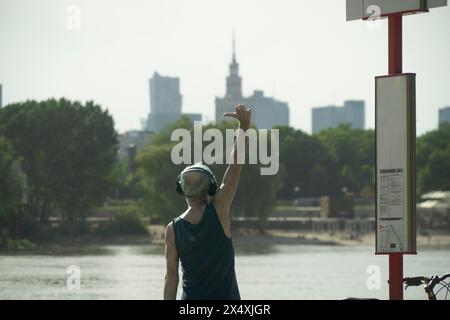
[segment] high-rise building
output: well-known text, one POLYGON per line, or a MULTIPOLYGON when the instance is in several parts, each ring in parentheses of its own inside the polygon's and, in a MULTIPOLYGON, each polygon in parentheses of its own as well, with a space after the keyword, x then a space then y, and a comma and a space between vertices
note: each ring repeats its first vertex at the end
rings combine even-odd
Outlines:
POLYGON ((274 98, 264 96, 264 92, 260 90, 255 90, 252 96, 244 97, 242 93, 242 79, 239 73, 239 65, 236 60, 235 43, 235 38, 233 32, 232 60, 229 66, 229 74, 226 80, 226 92, 224 97, 216 97, 215 102, 215 117, 216 123, 229 119, 223 117, 223 113, 233 111, 236 104, 244 104, 252 108, 252 122, 257 128, 264 129, 269 129, 277 125, 289 125, 289 108, 287 103, 275 100, 274 98))
POLYGON ((365 102, 361 100, 346 100, 348 101, 344 101, 344 121, 351 124, 353 128, 360 129, 365 129, 365 102))
POLYGON ((313 108, 312 111, 312 133, 314 134, 319 132, 324 129, 333 128, 345 123, 350 124, 354 128, 361 129, 365 129, 365 102, 360 100, 350 100, 344 102, 344 106, 329 106, 313 108))
POLYGON ((182 97, 180 93, 180 84, 179 78, 162 76, 155 72, 153 76, 149 81, 150 89, 150 109, 151 113, 159 114, 160 113, 177 114, 181 114, 182 102, 182 97))
POLYGON ((449 106, 439 109, 439 125, 440 125, 444 123, 450 123, 450 106, 449 106))
POLYGON ((2 84, 0 84, 0 107, 1 109, 3 105, 2 104, 2 84))
POLYGON ((289 108, 287 103, 276 100, 273 98, 264 96, 264 92, 261 90, 254 90, 253 94, 245 99, 246 103, 252 108, 252 118, 254 123, 257 128, 264 129, 269 129, 275 126, 289 126, 289 108))
MULTIPOLYGON (((150 92, 150 113, 146 122, 144 130, 156 132, 162 131, 161 130, 172 123, 176 122, 182 115, 182 96, 180 93, 180 82, 179 78, 162 76, 155 72, 149 82, 150 92)), ((185 114, 193 121, 201 121, 202 115, 200 114, 185 114)))

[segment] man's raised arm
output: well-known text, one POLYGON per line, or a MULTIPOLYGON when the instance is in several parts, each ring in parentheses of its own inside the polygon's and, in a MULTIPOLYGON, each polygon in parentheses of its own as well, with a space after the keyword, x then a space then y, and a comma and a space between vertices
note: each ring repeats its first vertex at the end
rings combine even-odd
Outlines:
POLYGON ((249 129, 251 120, 251 109, 247 109, 244 105, 240 104, 235 107, 235 111, 224 113, 224 116, 232 117, 239 120, 239 129, 237 138, 234 144, 234 148, 230 156, 231 160, 229 165, 225 172, 222 183, 214 199, 215 204, 223 209, 224 213, 229 214, 229 209, 233 200, 238 186, 242 165, 237 163, 238 147, 238 141, 242 138, 241 136, 245 131, 249 129))

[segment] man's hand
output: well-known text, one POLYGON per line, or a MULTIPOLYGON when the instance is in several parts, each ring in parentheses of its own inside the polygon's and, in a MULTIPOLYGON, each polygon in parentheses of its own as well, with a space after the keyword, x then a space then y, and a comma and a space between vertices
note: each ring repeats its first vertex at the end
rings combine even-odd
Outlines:
POLYGON ((226 117, 232 117, 238 120, 239 120, 240 126, 243 130, 247 130, 250 126, 251 120, 251 108, 246 108, 244 104, 239 104, 235 106, 235 112, 228 112, 224 113, 225 118, 226 117))

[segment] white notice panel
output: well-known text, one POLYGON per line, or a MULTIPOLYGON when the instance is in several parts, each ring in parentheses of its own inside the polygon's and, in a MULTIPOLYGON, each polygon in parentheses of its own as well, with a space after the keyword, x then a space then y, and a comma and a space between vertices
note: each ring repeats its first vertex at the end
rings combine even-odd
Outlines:
POLYGON ((381 254, 398 252, 407 253, 416 253, 416 232, 415 173, 415 74, 401 74, 390 76, 376 77, 376 175, 376 252, 381 254))

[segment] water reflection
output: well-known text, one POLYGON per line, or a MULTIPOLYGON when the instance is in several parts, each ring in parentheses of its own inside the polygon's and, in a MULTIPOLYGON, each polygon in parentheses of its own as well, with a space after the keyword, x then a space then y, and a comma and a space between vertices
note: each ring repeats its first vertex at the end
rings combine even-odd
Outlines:
POLYGON ((236 246, 235 244, 235 251, 236 255, 240 256, 257 255, 267 255, 276 253, 280 251, 280 250, 277 246, 273 245, 265 245, 261 246, 255 245, 240 245, 236 246))

